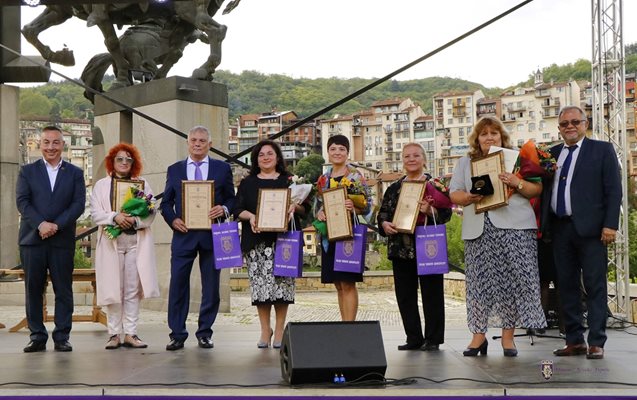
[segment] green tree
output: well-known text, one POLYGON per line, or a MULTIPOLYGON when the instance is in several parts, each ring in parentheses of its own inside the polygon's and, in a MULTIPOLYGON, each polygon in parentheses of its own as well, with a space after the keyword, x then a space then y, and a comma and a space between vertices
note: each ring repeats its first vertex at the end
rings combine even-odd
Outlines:
POLYGON ((21 116, 48 116, 52 105, 49 99, 45 95, 33 90, 25 90, 23 89, 20 94, 20 112, 21 116))
POLYGON ((461 217, 454 213, 450 221, 446 224, 447 230, 447 236, 448 258, 450 263, 456 265, 464 270, 464 242, 461 237, 462 225, 462 217, 461 217))
POLYGON ((302 159, 298 162, 294 171, 295 175, 306 178, 306 182, 312 183, 317 181, 319 176, 322 174, 322 167, 325 162, 324 158, 320 154, 312 153, 302 159))
POLYGON ((76 241, 75 245, 74 264, 74 269, 90 269, 92 265, 90 259, 86 257, 80 245, 79 241, 76 241))

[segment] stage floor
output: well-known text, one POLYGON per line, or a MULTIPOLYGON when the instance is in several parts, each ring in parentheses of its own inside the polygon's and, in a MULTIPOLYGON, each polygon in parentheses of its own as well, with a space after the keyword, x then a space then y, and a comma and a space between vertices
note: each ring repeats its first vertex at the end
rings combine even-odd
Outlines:
MULTIPOLYGON (((123 394, 189 396, 402 396, 460 395, 473 396, 532 395, 589 395, 593 394, 635 396, 637 392, 637 340, 635 327, 623 331, 610 329, 604 360, 587 360, 584 356, 559 358, 552 355, 552 350, 563 345, 562 339, 535 338, 533 346, 526 337, 516 339, 519 355, 515 358, 504 358, 499 341, 490 339, 488 357, 463 357, 462 351, 469 341, 470 335, 461 321, 451 319, 446 332, 446 342, 438 352, 398 351, 396 347, 404 342, 404 332, 392 312, 382 312, 380 320, 387 365, 386 378, 392 380, 412 379, 399 386, 390 384, 371 388, 327 385, 290 386, 282 380, 279 352, 274 349, 256 349, 259 329, 253 318, 237 324, 238 315, 221 315, 214 327, 215 349, 198 349, 193 333, 183 350, 172 352, 165 351, 168 329, 159 319, 164 318, 163 313, 143 311, 139 334, 149 345, 148 349, 138 350, 122 348, 108 351, 103 348, 107 338, 106 327, 92 323, 75 323, 71 338, 74 349, 71 353, 54 352, 51 340, 45 353, 26 354, 21 351, 28 341, 28 332, 9 333, 7 329, 0 330, 0 396, 33 395, 119 395, 123 394), (547 381, 541 373, 542 361, 552 361, 553 374, 547 381)), ((315 321, 326 304, 320 304, 319 299, 309 295, 297 294, 297 304, 320 311, 307 313, 307 320, 315 321)), ((0 321, 9 326, 13 321, 5 320, 11 312, 18 312, 19 308, 0 307, 0 321)), ((289 320, 302 322, 299 311, 303 306, 292 305, 289 320)), ((249 301, 244 299, 246 313, 250 311, 249 301)), ((194 323, 189 322, 189 329, 194 332, 194 323)), ((366 295, 361 293, 361 302, 366 301, 366 295)), ((337 315, 333 313, 328 316, 332 319, 337 315)))

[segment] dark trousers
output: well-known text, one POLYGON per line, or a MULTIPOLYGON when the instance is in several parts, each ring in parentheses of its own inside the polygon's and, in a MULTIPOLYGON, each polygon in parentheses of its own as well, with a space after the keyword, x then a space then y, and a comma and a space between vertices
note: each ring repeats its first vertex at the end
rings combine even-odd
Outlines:
POLYGON ((55 297, 55 304, 54 319, 55 327, 52 335, 54 342, 62 342, 68 340, 72 326, 72 317, 74 305, 72 283, 74 248, 60 248, 46 244, 31 246, 20 246, 20 252, 22 264, 25 274, 25 289, 26 313, 28 325, 31 332, 30 337, 31 341, 39 341, 46 342, 48 338, 48 333, 44 324, 43 305, 43 296, 47 283, 47 275, 50 275, 55 297))
POLYGON ((393 268, 395 293, 408 344, 417 344, 427 342, 433 344, 444 344, 445 319, 443 274, 417 276, 416 260, 408 260, 396 259, 392 260, 393 268), (418 288, 420 284, 425 327, 423 334, 418 306, 418 288))
POLYGON ((190 299, 190 277, 194 260, 198 253, 201 279, 202 294, 199 313, 197 338, 210 338, 213 332, 211 328, 216 318, 220 304, 219 285, 220 271, 215 269, 212 250, 195 249, 191 250, 177 250, 173 249, 171 257, 171 276, 169 288, 168 313, 168 325, 171 330, 170 337, 176 340, 186 340, 188 333, 186 326, 186 320, 188 315, 190 299))
POLYGON ((584 343, 584 335, 583 314, 581 304, 582 295, 580 280, 581 276, 586 293, 587 320, 589 331, 587 340, 590 345, 603 347, 606 340, 606 323, 608 315, 607 300, 607 248, 601 242, 599 237, 581 237, 576 233, 573 223, 569 220, 558 220, 554 226, 553 241, 553 246, 557 277, 559 284, 558 288, 564 321, 567 344, 579 344, 584 343))

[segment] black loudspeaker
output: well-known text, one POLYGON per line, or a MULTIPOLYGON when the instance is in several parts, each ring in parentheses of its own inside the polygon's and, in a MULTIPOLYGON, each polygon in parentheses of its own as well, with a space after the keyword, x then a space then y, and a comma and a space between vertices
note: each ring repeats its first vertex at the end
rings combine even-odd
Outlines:
POLYGON ((285 328, 280 351, 280 358, 282 378, 290 384, 315 383, 333 383, 335 376, 343 376, 346 382, 357 380, 383 380, 387 365, 379 321, 362 321, 360 322, 289 322, 285 328))

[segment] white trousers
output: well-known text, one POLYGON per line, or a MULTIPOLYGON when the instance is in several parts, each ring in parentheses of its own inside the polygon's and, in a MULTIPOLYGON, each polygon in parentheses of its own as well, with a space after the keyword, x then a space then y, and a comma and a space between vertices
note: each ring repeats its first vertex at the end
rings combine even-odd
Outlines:
POLYGON ((141 288, 139 276, 136 263, 137 251, 137 235, 129 235, 122 233, 117 238, 117 245, 119 262, 121 302, 112 304, 106 306, 106 310, 108 323, 108 330, 110 335, 117 335, 121 334, 136 335, 139 312, 141 288))

